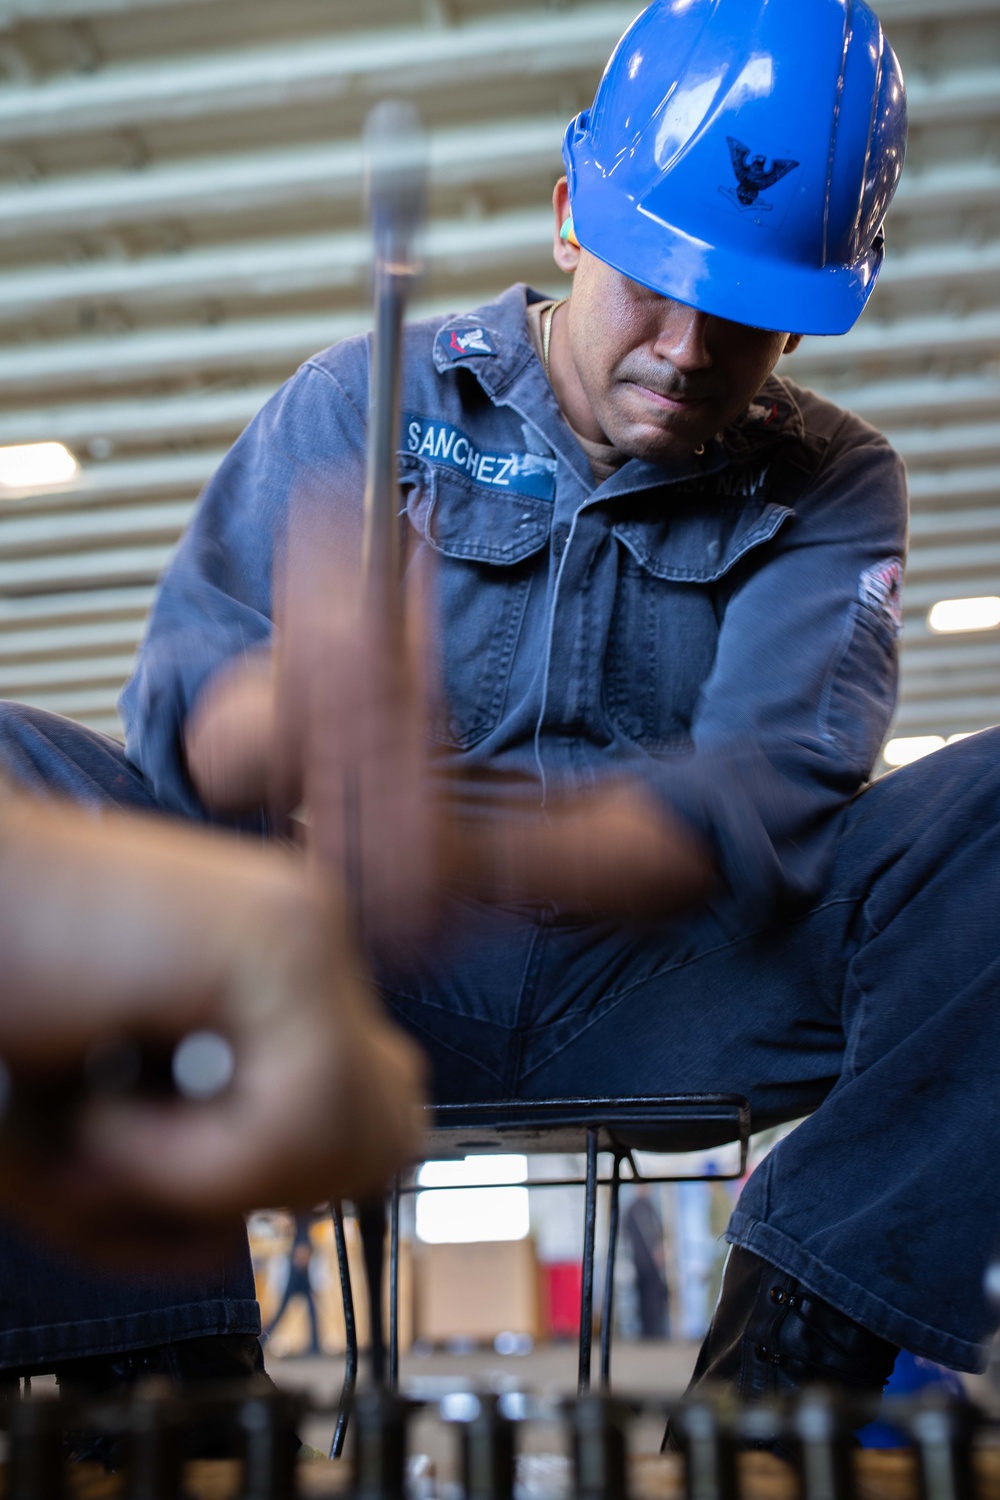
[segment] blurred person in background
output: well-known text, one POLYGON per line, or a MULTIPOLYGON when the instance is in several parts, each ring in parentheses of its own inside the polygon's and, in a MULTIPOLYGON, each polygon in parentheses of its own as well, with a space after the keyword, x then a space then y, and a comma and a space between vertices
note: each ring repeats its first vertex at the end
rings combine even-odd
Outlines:
POLYGON ((648 1184, 638 1184, 623 1218, 623 1229, 635 1276, 640 1338, 649 1340, 670 1338, 669 1289, 666 1276, 663 1225, 657 1205, 654 1201, 648 1184))
MULTIPOLYGON (((161 589, 123 706, 129 758, 160 805, 187 817, 237 820, 266 832, 306 799, 315 854, 349 873, 352 909, 379 987, 397 1020, 428 1050, 439 1100, 736 1091, 750 1098, 756 1129, 813 1112, 752 1177, 729 1224, 730 1255, 720 1301, 694 1375, 756 1397, 794 1390, 810 1379, 862 1391, 882 1388, 901 1345, 960 1369, 979 1369, 993 1317, 981 1285, 1000 1222, 980 1212, 983 1180, 998 1188, 991 1097, 969 1061, 997 1053, 995 884, 1000 767, 995 735, 977 737, 866 788, 894 708, 907 501, 902 461, 867 424, 773 372, 804 334, 845 334, 864 310, 886 255, 883 221, 903 168, 907 111, 899 65, 870 8, 837 0, 656 0, 625 33, 590 109, 569 124, 555 197, 555 263, 574 280, 564 301, 515 285, 478 310, 410 325, 404 350, 399 468, 407 542, 406 598, 433 602, 400 659, 387 657, 383 627, 357 600, 370 350, 359 338, 311 358, 250 424, 210 484, 161 589), (302 591, 293 567, 300 496, 325 530, 302 591)), ((39 777, 78 780, 82 740, 26 714, 8 743, 31 746, 39 777)))
POLYGON ((311 1277, 312 1251, 312 1217, 305 1213, 297 1213, 294 1218, 292 1242, 289 1248, 286 1278, 280 1294, 279 1302, 266 1331, 266 1335, 269 1339, 278 1327, 291 1303, 297 1300, 303 1301, 308 1322, 308 1341, 300 1352, 309 1356, 322 1353, 318 1316, 311 1277))

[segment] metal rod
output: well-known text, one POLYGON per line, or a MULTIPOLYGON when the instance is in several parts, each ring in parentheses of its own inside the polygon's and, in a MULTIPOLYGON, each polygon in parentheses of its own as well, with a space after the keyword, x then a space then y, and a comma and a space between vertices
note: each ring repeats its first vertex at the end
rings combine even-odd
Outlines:
MULTIPOLYGON (((716 1182, 738 1180, 735 1174, 708 1173, 696 1175, 641 1176, 623 1181, 634 1181, 652 1185, 681 1182, 716 1182)), ((436 1192, 467 1191, 480 1187, 490 1187, 495 1185, 488 1183, 437 1183, 431 1190, 426 1184, 414 1183, 400 1185, 401 1195, 411 1195, 431 1191, 436 1192)), ((586 1176, 561 1178, 525 1180, 517 1185, 526 1189, 578 1187, 586 1186, 586 1176)), ((598 1176, 595 1183, 599 1187, 611 1186, 614 1179, 610 1176, 598 1176)))
POLYGON ((621 1158, 616 1152, 610 1193, 609 1238, 607 1252, 601 1323, 600 1358, 600 1373, 602 1390, 607 1391, 610 1385, 610 1367, 614 1309, 614 1278, 620 1214, 621 1158))
POLYGON ((590 1395, 576 1402, 570 1414, 574 1479, 572 1490, 573 1500, 626 1500, 628 1492, 626 1423, 629 1415, 628 1408, 600 1396, 590 1395))
POLYGON ((358 1205, 358 1219, 363 1247, 366 1272, 370 1335, 370 1352, 372 1381, 375 1386, 384 1386, 386 1376, 386 1358, 382 1296, 385 1249, 385 1202, 380 1198, 358 1205))
POLYGON ((399 1214, 400 1200, 399 1179, 397 1175, 393 1180, 390 1201, 390 1286, 389 1323, 389 1357, 388 1388, 394 1392, 398 1389, 399 1377, 399 1338, 398 1321, 399 1299, 399 1214))
POLYGON ((975 1422, 971 1408, 948 1400, 938 1400, 932 1392, 919 1405, 910 1422, 910 1432, 917 1447, 922 1496, 927 1500, 974 1500, 977 1488, 972 1458, 972 1441, 975 1422))
POLYGON ((372 109, 365 126, 369 209, 374 245, 374 329, 372 333, 366 489, 364 499, 363 564, 369 603, 390 632, 401 627, 399 591, 400 564, 399 509, 396 455, 399 443, 401 362, 405 305, 416 274, 414 240, 425 208, 426 156, 420 119, 410 105, 388 100, 372 109))
POLYGON ((587 1164, 579 1342, 578 1392, 582 1394, 589 1391, 590 1383, 593 1307, 595 1233, 596 1229, 598 1128, 592 1127, 587 1130, 587 1164))
MULTIPOLYGON (((374 326, 371 338, 366 485, 363 504, 362 566, 367 610, 382 631, 388 666, 397 658, 403 640, 397 453, 399 442, 403 324, 406 302, 416 274, 414 239, 423 214, 426 178, 426 155, 420 119, 411 105, 386 100, 371 111, 365 125, 368 204, 374 251, 374 326)), ((346 879, 357 931, 363 938, 365 909, 362 808, 356 777, 349 776, 345 791, 346 817, 346 879)))
POLYGON ((514 1500, 516 1479, 514 1423, 502 1413, 500 1398, 494 1394, 482 1393, 472 1398, 473 1414, 460 1425, 461 1489, 463 1500, 514 1500))
POLYGON ((367 479, 364 501, 363 565, 370 604, 391 631, 398 618, 399 541, 396 461, 400 400, 400 360, 405 299, 396 277, 386 272, 380 260, 376 262, 377 285, 372 350, 367 479))
POLYGON ((331 1210, 345 1322, 345 1366, 343 1384, 337 1412, 337 1418, 330 1450, 330 1459, 337 1459, 342 1456, 351 1407, 357 1380, 358 1362, 358 1340, 353 1295, 347 1251, 342 1205, 336 1201, 331 1203, 331 1210))
POLYGON ((845 1420, 842 1404, 833 1393, 825 1391, 821 1387, 805 1390, 793 1414, 793 1432, 799 1446, 799 1466, 803 1500, 852 1500, 856 1492, 853 1468, 853 1452, 855 1441, 849 1425, 845 1420))
POLYGON ((693 1400, 676 1414, 677 1425, 685 1458, 687 1500, 737 1500, 739 1493, 739 1480, 735 1437, 713 1403, 707 1400, 693 1400))
POLYGON ((408 1406, 403 1400, 383 1389, 361 1391, 355 1406, 355 1446, 353 1483, 350 1493, 354 1500, 403 1500, 406 1490, 407 1426, 408 1406))

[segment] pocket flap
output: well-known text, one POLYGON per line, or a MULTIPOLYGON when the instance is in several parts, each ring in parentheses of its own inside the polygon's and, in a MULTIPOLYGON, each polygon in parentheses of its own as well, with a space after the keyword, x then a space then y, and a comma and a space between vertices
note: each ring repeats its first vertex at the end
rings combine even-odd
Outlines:
POLYGON ((402 478, 410 484, 406 505, 411 522, 422 537, 445 556, 506 566, 514 565, 537 552, 548 543, 551 526, 552 506, 549 502, 478 485, 461 475, 429 466, 402 478))
POLYGON ((640 567, 653 576, 670 581, 707 583, 720 579, 750 550, 771 540, 794 512, 791 508, 775 503, 762 503, 760 507, 731 507, 683 511, 647 520, 629 520, 614 526, 613 533, 628 549, 640 567))

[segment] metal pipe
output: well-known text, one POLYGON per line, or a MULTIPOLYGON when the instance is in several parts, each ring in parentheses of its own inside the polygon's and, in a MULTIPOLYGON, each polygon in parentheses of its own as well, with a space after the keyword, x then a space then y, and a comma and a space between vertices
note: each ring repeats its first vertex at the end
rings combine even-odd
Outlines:
POLYGON ((426 155, 422 128, 414 109, 397 101, 384 101, 369 114, 365 129, 368 170, 368 203, 374 243, 374 282, 375 322, 372 337, 366 486, 364 498, 363 566, 369 602, 379 617, 390 623, 399 619, 400 546, 398 517, 399 499, 396 455, 399 438, 403 316, 417 270, 415 239, 424 214, 426 187, 426 155))
POLYGON ((385 1206, 382 1199, 378 1198, 358 1205, 358 1219, 365 1261, 369 1317, 372 1384, 380 1388, 385 1382, 386 1367, 382 1295, 383 1285, 385 1222, 385 1206))
MULTIPOLYGON (((12 326, 55 311, 93 303, 112 303, 157 310, 161 318, 174 303, 219 297, 267 298, 358 289, 364 283, 370 247, 365 233, 351 230, 333 235, 322 233, 149 255, 124 263, 111 259, 67 265, 24 267, 0 272, 0 323, 12 326)), ((542 267, 550 216, 546 210, 532 207, 497 213, 471 225, 467 220, 440 220, 428 234, 425 257, 445 275, 460 263, 465 275, 477 271, 485 277, 508 267, 513 256, 542 267)), ((991 274, 1000 256, 989 248, 940 253, 931 258, 937 280, 991 274)))
MULTIPOLYGON (((225 113, 280 108, 343 96, 343 89, 375 74, 381 87, 404 92, 449 87, 459 75, 465 83, 524 76, 525 57, 532 57, 532 75, 539 79, 602 67, 612 46, 635 15, 628 4, 617 3, 580 8, 568 27, 564 16, 539 10, 524 14, 513 27, 507 14, 447 28, 414 27, 335 36, 321 34, 290 43, 236 50, 170 63, 121 65, 84 76, 62 75, 43 83, 5 88, 0 99, 0 140, 22 142, 196 117, 207 120, 225 113)), ((554 159, 559 137, 553 139, 554 159)))
POLYGON ((610 1189, 609 1241, 607 1252, 601 1323, 600 1354, 601 1387, 606 1392, 610 1385, 610 1365, 614 1307, 614 1278, 620 1215, 621 1158, 616 1151, 610 1189))
POLYGON ((393 1180, 390 1199, 390 1294, 389 1317, 389 1360, 388 1383, 390 1391, 397 1392, 399 1381, 399 1333, 398 1324, 399 1302, 399 1227, 400 1185, 398 1175, 393 1180))
POLYGON ((345 1235, 342 1205, 336 1201, 331 1203, 331 1210, 345 1323, 345 1362, 344 1377, 330 1453, 331 1460, 341 1458, 357 1380, 358 1362, 358 1345, 353 1293, 345 1235))
MULTIPOLYGON (((363 153, 354 139, 317 145, 188 159, 182 164, 153 162, 140 171, 78 173, 0 188, 0 240, 70 231, 74 233, 173 218, 258 212, 294 204, 313 205, 356 200, 363 176, 363 153)), ((565 128, 564 114, 550 113, 517 120, 471 124, 434 132, 429 139, 429 159, 436 184, 477 189, 485 182, 524 180, 527 173, 549 173, 554 159, 554 146, 565 128)), ((978 205, 995 190, 1000 194, 1000 172, 985 163, 968 163, 941 173, 941 191, 949 192, 948 206, 978 205)), ((933 178, 929 172, 920 179, 921 185, 933 178)))
POLYGON ((579 1347, 578 1391, 581 1395, 589 1391, 590 1383, 593 1309, 594 1267, 597 1195, 598 1128, 590 1127, 587 1131, 585 1209, 579 1347))

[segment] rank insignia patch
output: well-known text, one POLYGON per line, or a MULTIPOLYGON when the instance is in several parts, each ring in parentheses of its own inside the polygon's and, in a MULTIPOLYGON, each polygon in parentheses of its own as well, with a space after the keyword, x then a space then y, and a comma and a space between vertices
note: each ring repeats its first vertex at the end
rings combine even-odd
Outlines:
POLYGON ((859 593, 860 601, 886 622, 897 635, 902 627, 902 593, 903 567, 899 558, 891 558, 868 569, 861 575, 859 593))
POLYGON ((446 327, 437 334, 437 346, 451 362, 478 356, 496 356, 498 352, 490 332, 481 327, 446 327))
POLYGON ((753 403, 749 406, 747 416, 750 421, 760 424, 766 428, 772 427, 782 417, 781 409, 775 400, 769 404, 753 403))

